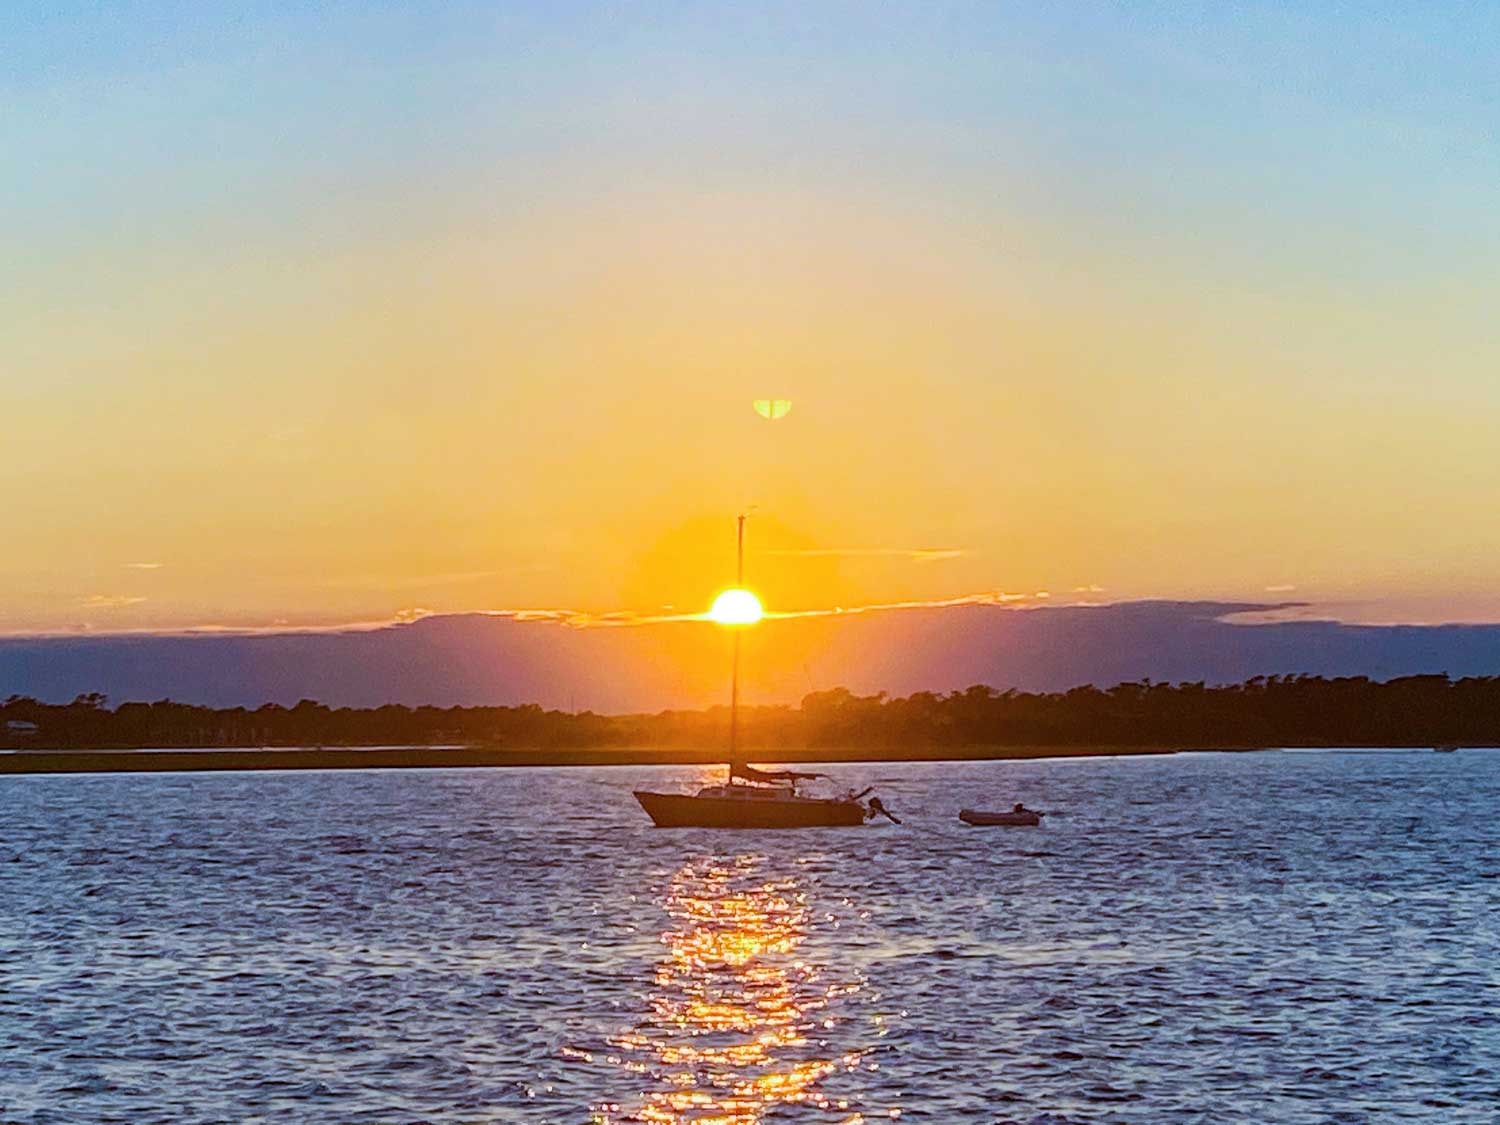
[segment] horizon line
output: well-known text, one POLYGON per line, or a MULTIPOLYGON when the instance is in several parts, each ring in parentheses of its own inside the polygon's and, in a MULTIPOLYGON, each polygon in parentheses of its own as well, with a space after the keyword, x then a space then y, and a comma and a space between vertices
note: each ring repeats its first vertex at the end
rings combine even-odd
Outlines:
MULTIPOLYGON (((669 624, 713 624, 706 613, 655 613, 633 610, 592 611, 563 608, 483 608, 437 611, 417 606, 380 619, 358 619, 344 622, 297 624, 278 621, 267 624, 228 625, 210 622, 194 625, 128 628, 71 628, 0 631, 0 643, 31 641, 226 638, 361 634, 414 625, 423 621, 448 618, 485 617, 509 619, 521 623, 547 623, 578 630, 633 628, 669 624)), ((1388 622, 1348 622, 1336 616, 1274 618, 1283 611, 1316 608, 1320 603, 1308 601, 1260 602, 1220 598, 1149 596, 1105 601, 1055 598, 1048 592, 1023 593, 989 590, 941 599, 909 600, 765 612, 764 622, 870 615, 893 612, 984 607, 1020 612, 1054 609, 1104 609, 1138 605, 1171 605, 1216 607, 1215 620, 1242 627, 1281 624, 1322 624, 1376 628, 1423 628, 1500 626, 1500 621, 1388 622)))

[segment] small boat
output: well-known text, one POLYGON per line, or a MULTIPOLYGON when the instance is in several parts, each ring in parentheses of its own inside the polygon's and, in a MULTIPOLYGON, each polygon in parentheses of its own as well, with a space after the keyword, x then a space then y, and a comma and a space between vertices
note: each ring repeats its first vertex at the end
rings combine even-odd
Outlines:
POLYGON ((1001 812, 962 809, 959 813, 959 819, 968 824, 978 826, 1038 826, 1044 813, 1019 807, 1015 809, 1001 812))
POLYGON ((1432 752, 1437 753, 1453 753, 1458 750, 1458 746, 1453 744, 1440 744, 1432 747, 1432 752))

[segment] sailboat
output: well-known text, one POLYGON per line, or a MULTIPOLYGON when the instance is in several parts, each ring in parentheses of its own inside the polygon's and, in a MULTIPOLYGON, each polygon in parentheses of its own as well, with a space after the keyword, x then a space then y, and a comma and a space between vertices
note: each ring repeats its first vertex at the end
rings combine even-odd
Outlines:
MULTIPOLYGON (((798 790, 799 783, 825 777, 818 773, 783 770, 763 770, 750 766, 743 758, 739 743, 739 678, 741 634, 738 626, 734 628, 727 783, 702 787, 694 794, 635 791, 634 795, 657 827, 747 828, 854 827, 880 814, 898 823, 876 796, 863 803, 871 789, 838 797, 809 797, 798 790)), ((750 599, 743 586, 745 515, 737 518, 737 592, 750 599)))

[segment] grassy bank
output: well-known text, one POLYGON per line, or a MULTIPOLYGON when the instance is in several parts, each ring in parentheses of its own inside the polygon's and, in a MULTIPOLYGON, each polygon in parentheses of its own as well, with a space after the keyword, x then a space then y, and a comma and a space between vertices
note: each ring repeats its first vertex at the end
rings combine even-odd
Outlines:
MULTIPOLYGON (((0 754, 0 773, 25 774, 245 771, 279 769, 319 770, 692 764, 707 765, 723 763, 723 749, 696 750, 676 748, 584 748, 554 749, 389 747, 366 749, 347 748, 170 750, 41 750, 0 754)), ((1024 746, 919 747, 905 748, 811 748, 746 751, 750 760, 767 763, 992 760, 1161 754, 1173 753, 1190 747, 1028 745, 1024 746)), ((1249 749, 1245 747, 1215 747, 1219 749, 1249 749)))

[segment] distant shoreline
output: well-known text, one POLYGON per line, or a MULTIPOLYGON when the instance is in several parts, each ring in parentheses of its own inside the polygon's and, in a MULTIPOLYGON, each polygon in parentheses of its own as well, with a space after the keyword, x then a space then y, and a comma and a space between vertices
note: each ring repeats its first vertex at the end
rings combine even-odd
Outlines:
MULTIPOLYGON (((658 765, 715 765, 724 763, 723 749, 639 748, 568 748, 546 749, 401 747, 343 748, 303 748, 103 750, 29 750, 0 753, 0 774, 42 774, 394 769, 550 767, 658 765)), ((750 760, 764 763, 961 761, 1162 755, 1194 750, 1237 752, 1264 748, 1241 746, 1094 746, 1034 745, 1016 746, 751 749, 746 752, 750 760)))
MULTIPOLYGON (((739 709, 739 744, 764 761, 998 760, 1280 747, 1500 745, 1500 676, 1457 679, 1435 673, 1376 682, 1361 677, 1259 676, 1238 684, 1123 682, 1105 690, 1091 686, 1040 694, 978 685, 944 694, 858 695, 843 687, 811 692, 795 707, 767 705, 739 709)), ((332 707, 307 698, 292 706, 217 708, 166 701, 109 703, 96 691, 64 704, 13 695, 0 702, 0 748, 25 753, 24 761, 0 754, 0 773, 295 768, 311 769, 710 763, 721 759, 729 740, 729 708, 613 715, 545 710, 541 705, 332 707)))

